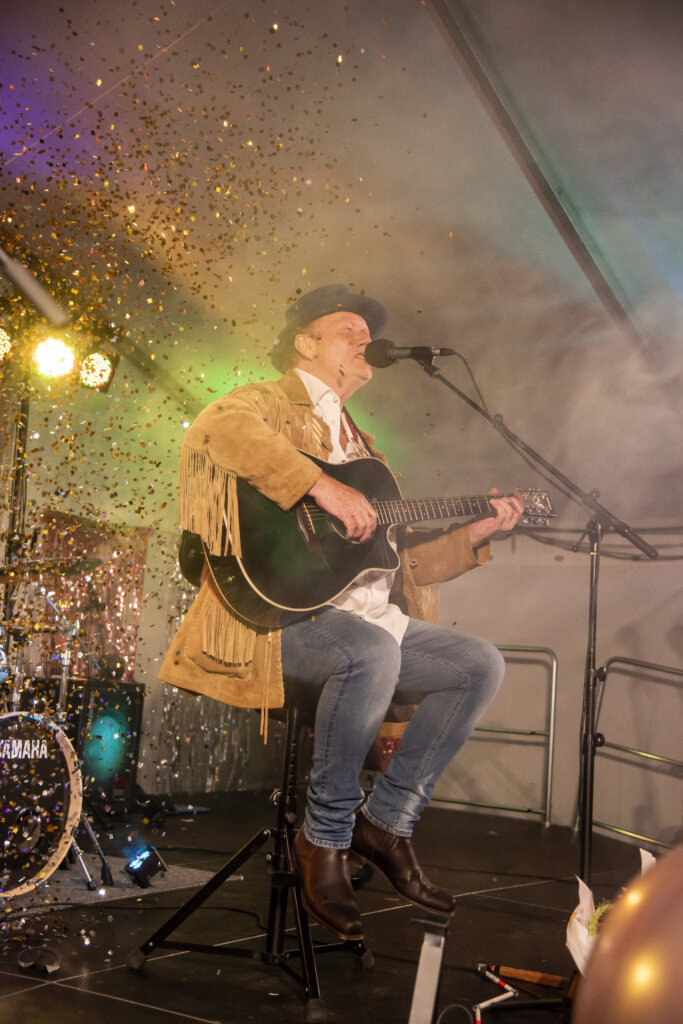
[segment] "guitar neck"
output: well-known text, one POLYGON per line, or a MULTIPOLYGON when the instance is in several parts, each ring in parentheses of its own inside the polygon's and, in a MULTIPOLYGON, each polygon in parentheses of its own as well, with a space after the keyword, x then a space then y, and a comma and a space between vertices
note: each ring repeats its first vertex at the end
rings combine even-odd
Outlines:
POLYGON ((399 499, 393 500, 373 499, 371 503, 377 513, 379 523, 384 525, 469 516, 495 516, 496 512, 488 496, 484 495, 475 496, 443 497, 427 499, 399 499))

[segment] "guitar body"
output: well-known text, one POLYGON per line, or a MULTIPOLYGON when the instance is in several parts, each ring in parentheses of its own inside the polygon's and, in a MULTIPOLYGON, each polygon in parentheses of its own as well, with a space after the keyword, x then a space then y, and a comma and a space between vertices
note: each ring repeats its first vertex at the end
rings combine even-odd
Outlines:
MULTIPOLYGON (((364 494, 378 513, 378 524, 373 536, 363 544, 345 539, 343 525, 318 507, 312 499, 304 498, 286 512, 242 479, 237 478, 237 497, 242 556, 210 556, 197 535, 184 530, 179 551, 180 568, 186 579, 198 587, 205 562, 223 598, 237 616, 258 627, 277 628, 302 617, 329 603, 366 571, 391 572, 399 567, 399 557, 389 541, 389 532, 395 524, 464 516, 483 517, 496 515, 489 496, 403 500, 392 473, 385 464, 371 456, 336 465, 306 455, 327 474, 364 494)), ((525 503, 523 522, 546 525, 554 514, 547 492, 531 490, 519 492, 525 503)))
MULTIPOLYGON (((242 557, 205 555, 213 578, 227 604, 237 615, 255 625, 276 629, 326 604, 341 593, 360 575, 370 569, 388 573, 398 568, 399 560, 387 537, 391 525, 378 526, 372 538, 362 544, 345 540, 343 526, 320 509, 311 499, 303 500, 286 512, 243 480, 238 478, 237 488, 242 557)), ((367 457, 336 465, 308 456, 330 475, 361 492, 369 499, 400 499, 400 492, 391 471, 378 459, 367 457)))

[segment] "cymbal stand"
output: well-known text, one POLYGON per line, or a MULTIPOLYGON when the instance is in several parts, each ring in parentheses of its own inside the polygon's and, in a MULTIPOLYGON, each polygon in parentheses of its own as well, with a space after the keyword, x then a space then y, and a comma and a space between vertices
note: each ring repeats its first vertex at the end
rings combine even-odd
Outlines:
POLYGON ((75 619, 71 626, 62 611, 55 603, 52 598, 53 594, 44 590, 43 595, 44 599, 57 614, 61 621, 61 631, 65 638, 63 648, 60 654, 61 669, 60 674, 60 683, 55 711, 58 724, 63 725, 66 721, 69 671, 72 660, 72 648, 74 640, 80 628, 80 621, 75 619))
POLYGON ((13 659, 10 654, 9 633, 8 628, 5 642, 0 645, 0 659, 5 675, 2 686, 3 690, 1 704, 3 713, 9 712, 16 712, 20 710, 20 697, 24 673, 23 658, 17 657, 13 659))
POLYGON ((25 671, 23 663, 23 655, 16 658, 16 662, 12 674, 12 686, 10 692, 10 707, 13 712, 18 712, 20 709, 20 701, 21 693, 25 671))
MULTIPOLYGON (((67 706, 69 671, 72 661, 72 647, 80 626, 79 619, 74 620, 71 625, 60 608, 54 603, 52 593, 44 591, 43 595, 46 601, 60 618, 65 639, 60 655, 61 666, 59 690, 55 710, 56 723, 61 727, 65 727, 67 722, 67 706)), ((93 891, 97 888, 84 861, 82 852, 77 842, 76 837, 80 827, 84 828, 101 863, 101 884, 107 886, 113 886, 113 877, 100 844, 86 814, 81 810, 80 820, 73 829, 71 846, 67 858, 72 852, 78 862, 85 879, 88 890, 93 891)), ((83 799, 93 811, 89 801, 85 795, 83 799)))

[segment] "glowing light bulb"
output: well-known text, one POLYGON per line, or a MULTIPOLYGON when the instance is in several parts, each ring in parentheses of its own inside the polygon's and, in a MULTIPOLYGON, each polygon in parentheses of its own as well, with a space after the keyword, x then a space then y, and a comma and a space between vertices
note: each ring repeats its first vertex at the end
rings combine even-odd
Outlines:
POLYGON ((113 360, 107 355, 101 352, 93 352, 86 356, 82 361, 79 373, 79 378, 82 385, 94 389, 102 387, 108 383, 112 376, 114 371, 114 367, 113 360))
POLYGON ((75 355, 72 349, 61 339, 49 337, 37 346, 34 357, 38 371, 45 376, 56 378, 69 374, 73 368, 75 360, 75 355))

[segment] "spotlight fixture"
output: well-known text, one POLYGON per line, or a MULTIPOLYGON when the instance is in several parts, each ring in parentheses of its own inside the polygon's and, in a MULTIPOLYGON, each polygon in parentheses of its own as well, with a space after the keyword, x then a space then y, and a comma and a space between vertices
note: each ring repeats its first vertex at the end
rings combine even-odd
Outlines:
POLYGON ((37 369, 43 376, 54 378, 64 377, 71 373, 74 367, 76 357, 73 348, 60 338, 51 336, 40 343, 36 348, 34 354, 34 362, 37 369))
POLYGON ((143 888, 150 887, 150 878, 158 873, 168 871, 167 866, 154 847, 147 846, 134 856, 124 869, 137 885, 143 888))
POLYGON ((99 349, 92 351, 82 359, 79 371, 79 379, 82 386, 95 390, 106 391, 111 383, 120 357, 99 349))
POLYGON ((0 326, 0 363, 2 363, 8 356, 12 348, 12 338, 8 331, 4 328, 0 326))

